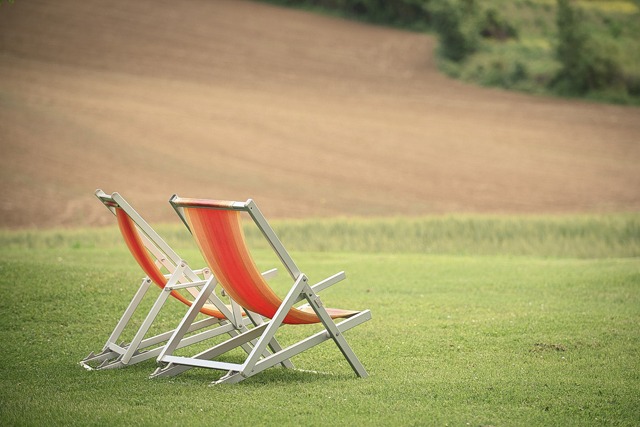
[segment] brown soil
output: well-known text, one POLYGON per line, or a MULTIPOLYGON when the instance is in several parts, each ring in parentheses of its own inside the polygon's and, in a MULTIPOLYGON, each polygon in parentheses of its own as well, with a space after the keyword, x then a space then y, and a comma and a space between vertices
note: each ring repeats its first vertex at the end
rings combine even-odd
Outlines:
POLYGON ((183 196, 241 200, 254 197, 268 217, 359 215, 415 215, 449 212, 537 213, 630 211, 640 209, 640 109, 532 96, 470 86, 444 77, 435 69, 433 37, 349 22, 253 2, 232 0, 170 2, 155 0, 124 1, 72 0, 63 2, 20 0, 0 5, 0 107, 1 179, 0 228, 113 224, 113 220, 92 195, 95 188, 120 192, 151 221, 175 221, 167 200, 174 192, 183 196))

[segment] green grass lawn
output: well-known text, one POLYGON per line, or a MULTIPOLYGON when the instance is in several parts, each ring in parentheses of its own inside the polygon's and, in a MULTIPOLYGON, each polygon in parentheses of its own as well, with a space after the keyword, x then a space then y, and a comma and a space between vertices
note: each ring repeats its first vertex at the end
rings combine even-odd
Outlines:
MULTIPOLYGON (((194 425, 305 424, 498 426, 529 425, 639 425, 640 417, 640 215, 537 217, 439 217, 423 219, 293 221, 276 223, 284 244, 292 248, 294 258, 312 281, 344 269, 349 279, 322 293, 326 306, 372 309, 373 319, 345 335, 369 372, 370 378, 358 380, 331 341, 294 358, 297 367, 319 373, 270 369, 235 386, 207 386, 220 374, 195 369, 172 379, 146 379, 156 364, 152 360, 118 371, 86 371, 77 364, 89 351, 100 349, 141 279, 141 272, 120 241, 116 229, 0 233, 0 287, 3 297, 0 301, 0 424, 5 425, 194 425), (308 237, 324 229, 325 241, 308 237)), ((195 267, 201 259, 185 232, 178 225, 160 228, 174 247, 195 267)), ((174 326, 184 309, 176 303, 166 307, 160 327, 174 326)), ((260 266, 273 266, 274 257, 258 244, 255 254, 260 266)), ((288 327, 281 336, 285 342, 302 336, 307 328, 288 327)), ((273 285, 283 293, 287 283, 281 276, 273 285)))

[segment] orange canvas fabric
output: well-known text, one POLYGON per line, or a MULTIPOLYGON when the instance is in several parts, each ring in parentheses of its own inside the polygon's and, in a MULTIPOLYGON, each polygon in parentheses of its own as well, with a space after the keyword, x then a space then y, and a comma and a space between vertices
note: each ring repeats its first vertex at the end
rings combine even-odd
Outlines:
MULTIPOLYGON (((134 258, 148 277, 160 288, 164 288, 167 284, 167 280, 151 258, 140 237, 137 229, 132 219, 120 208, 116 208, 116 215, 119 228, 129 250, 134 258)), ((202 308, 200 312, 206 315, 221 319, 226 318, 221 312, 209 305, 202 308)), ((190 307, 192 302, 176 291, 172 291, 170 295, 190 307)))
MULTIPOLYGON (((245 308, 269 318, 273 317, 282 303, 281 299, 274 293, 258 270, 247 248, 242 230, 240 212, 230 210, 201 208, 193 203, 183 209, 194 237, 206 261, 229 296, 245 308)), ((292 308, 284 319, 284 323, 291 324, 301 324, 316 323, 320 321, 315 313, 292 308)), ((336 309, 327 309, 332 318, 348 317, 358 312, 336 309)))

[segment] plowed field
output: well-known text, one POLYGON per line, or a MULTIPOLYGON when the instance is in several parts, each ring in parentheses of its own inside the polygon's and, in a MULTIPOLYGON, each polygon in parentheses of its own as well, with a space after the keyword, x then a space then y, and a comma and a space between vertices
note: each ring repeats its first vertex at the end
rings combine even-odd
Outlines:
POLYGON ((122 1, 68 0, 63 2, 20 0, 0 5, 0 228, 102 225, 114 222, 92 194, 96 188, 120 192, 151 221, 175 221, 175 215, 166 201, 174 192, 183 196, 242 200, 253 197, 268 217, 417 215, 450 212, 532 213, 637 211, 640 207, 640 109, 526 95, 471 86, 447 78, 435 70, 434 37, 367 25, 247 1, 229 0, 172 2, 155 0, 122 1))

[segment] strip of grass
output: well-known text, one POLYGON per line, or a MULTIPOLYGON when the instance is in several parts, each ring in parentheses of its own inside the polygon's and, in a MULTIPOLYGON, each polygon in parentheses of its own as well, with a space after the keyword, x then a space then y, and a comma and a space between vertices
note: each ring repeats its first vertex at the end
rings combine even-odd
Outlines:
MULTIPOLYGON (((633 216, 607 217, 615 226, 610 237, 588 221, 564 219, 574 225, 571 255, 549 253, 549 245, 529 244, 529 227, 540 230, 546 219, 506 219, 502 227, 521 221, 520 235, 515 230, 501 250, 484 248, 482 241, 464 238, 457 249, 426 253, 408 250, 399 243, 384 250, 350 251, 296 249, 292 255, 312 280, 346 269, 349 279, 324 293, 324 302, 330 306, 371 309, 375 319, 349 332, 347 338, 369 371, 369 379, 356 379, 334 345, 327 343, 293 359, 299 368, 320 371, 315 373, 271 369, 236 386, 206 387, 218 375, 204 370, 193 370, 173 379, 146 379, 155 366, 153 360, 119 371, 86 372, 76 364, 87 352, 100 348, 142 276, 114 230, 37 232, 2 233, 14 240, 0 249, 0 313, 1 321, 0 418, 5 425, 117 425, 306 424, 346 423, 378 425, 637 425, 640 384, 640 262, 636 249, 607 254, 606 247, 638 247, 637 219, 633 216), (579 260, 578 244, 602 248, 579 260), (528 248, 522 256, 512 256, 505 247, 528 248), (618 220, 627 226, 627 240, 623 240, 618 220), (82 235, 89 242, 115 242, 111 244, 83 244, 82 235), (49 241, 51 232, 58 236, 54 245, 49 241)), ((385 228, 403 220, 334 221, 324 223, 366 230, 372 240, 389 240, 385 228)), ((279 222, 278 228, 315 231, 323 221, 279 222)), ((196 250, 185 241, 169 236, 181 245, 181 254, 195 265, 200 260, 196 250)), ((163 312, 164 326, 174 324, 184 309, 173 303, 163 312)), ((487 220, 470 217, 440 218, 457 223, 463 237, 468 223, 487 220)), ((271 265, 274 258, 269 250, 257 249, 258 264, 271 265)), ((287 247, 308 241, 309 236, 280 236, 287 247)), ((283 341, 299 338, 302 332, 294 327, 284 330, 283 341)), ((556 217, 546 220, 546 230, 557 231, 556 217)))
MULTIPOLYGON (((520 216, 486 216, 474 215, 436 216, 420 218, 351 218, 272 221, 272 225, 289 249, 298 251, 423 253, 432 254, 473 255, 526 255, 544 257, 600 258, 607 257, 640 257, 640 213, 594 215, 520 216)), ((7 249, 19 248, 38 249, 53 248, 118 248, 122 245, 121 238, 115 227, 99 229, 32 231, 0 231, 0 246, 7 249)), ((191 236, 181 224, 176 224, 157 226, 158 231, 171 245, 181 249, 195 249, 191 236)), ((244 230, 253 248, 267 248, 266 242, 252 224, 244 230)))

